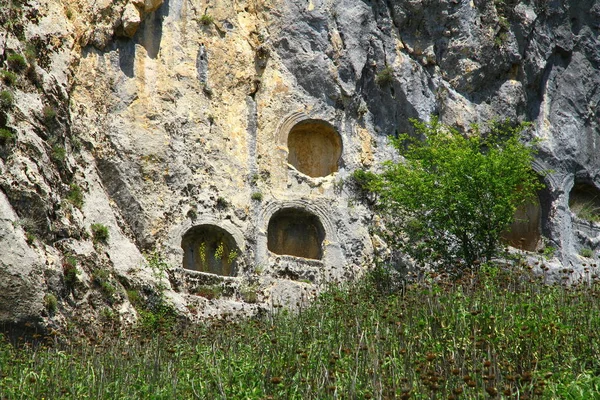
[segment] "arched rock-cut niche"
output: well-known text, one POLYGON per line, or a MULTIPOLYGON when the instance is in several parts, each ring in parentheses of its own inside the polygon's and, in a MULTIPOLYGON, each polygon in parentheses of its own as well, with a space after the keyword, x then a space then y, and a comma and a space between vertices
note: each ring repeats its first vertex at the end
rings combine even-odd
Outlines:
POLYGON ((237 260, 240 252, 232 235, 221 227, 209 224, 194 226, 186 232, 182 239, 181 246, 184 252, 183 265, 185 269, 211 273, 226 276, 233 276, 236 274, 237 260))
POLYGON ((268 231, 267 246, 270 251, 276 254, 283 255, 288 255, 310 259, 322 259, 322 244, 325 237, 325 231, 318 217, 304 210, 293 208, 287 208, 276 212, 271 218, 268 225, 268 231))
POLYGON ((297 170, 311 177, 323 177, 338 171, 338 165, 342 152, 342 141, 340 136, 334 127, 325 121, 311 119, 297 123, 290 131, 288 135, 288 148, 289 152, 288 159, 289 164, 293 165, 297 170))
POLYGON ((569 206, 572 212, 573 212, 580 218, 589 221, 600 222, 600 190, 592 184, 584 183, 578 183, 576 182, 569 194, 569 206))

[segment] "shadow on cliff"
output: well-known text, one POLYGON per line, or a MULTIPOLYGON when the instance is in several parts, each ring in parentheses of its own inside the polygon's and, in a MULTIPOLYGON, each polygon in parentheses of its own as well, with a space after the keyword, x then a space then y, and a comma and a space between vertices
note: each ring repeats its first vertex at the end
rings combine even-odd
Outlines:
POLYGON ((144 47, 149 58, 154 59, 158 56, 162 40, 163 28, 163 21, 169 14, 169 4, 170 0, 166 0, 158 9, 147 16, 132 39, 118 39, 113 48, 117 50, 119 55, 119 66, 121 70, 127 77, 132 78, 134 75, 135 49, 138 44, 144 47))

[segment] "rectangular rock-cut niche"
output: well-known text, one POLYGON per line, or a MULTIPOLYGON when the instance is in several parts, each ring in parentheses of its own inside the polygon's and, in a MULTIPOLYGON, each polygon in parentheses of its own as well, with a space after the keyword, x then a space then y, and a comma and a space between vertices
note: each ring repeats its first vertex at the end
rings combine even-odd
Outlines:
POLYGON ((183 235, 181 246, 184 252, 183 267, 188 270, 210 273, 225 276, 235 276, 237 273, 237 260, 240 255, 240 252, 232 235, 222 228, 216 225, 207 224, 192 227, 183 235))

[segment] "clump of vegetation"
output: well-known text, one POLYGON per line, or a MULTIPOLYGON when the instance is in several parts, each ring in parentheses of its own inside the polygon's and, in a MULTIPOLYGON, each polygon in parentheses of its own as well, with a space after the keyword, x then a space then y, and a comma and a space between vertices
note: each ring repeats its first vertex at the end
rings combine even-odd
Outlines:
POLYGON ((54 314, 56 311, 58 306, 58 302, 57 298, 54 294, 50 293, 47 293, 44 297, 44 305, 49 314, 54 314))
POLYGON ((53 347, 13 346, 6 341, 0 342, 0 363, 3 367, 2 393, 7 398, 137 398, 328 399, 332 398, 379 399, 438 399, 527 398, 532 399, 595 398, 600 383, 598 355, 600 348, 600 304, 596 299, 600 292, 600 282, 597 278, 580 285, 545 284, 527 268, 516 265, 486 266, 457 280, 450 280, 446 274, 433 273, 403 283, 403 292, 380 292, 375 280, 391 278, 383 273, 366 279, 349 288, 333 287, 312 304, 296 313, 277 313, 267 318, 227 322, 218 320, 192 328, 183 335, 174 335, 169 327, 151 331, 168 312, 141 312, 140 316, 149 329, 123 337, 105 335, 92 344, 74 337, 72 343, 53 347))
POLYGON ((7 57, 6 61, 9 67, 13 70, 19 72, 24 70, 27 68, 28 64, 25 58, 21 55, 17 53, 12 53, 7 57))
POLYGON ((95 223, 91 225, 92 236, 93 240, 94 243, 107 244, 108 242, 109 236, 109 232, 108 228, 104 225, 100 223, 95 223))
POLYGON ((80 186, 73 182, 70 186, 69 190, 66 197, 67 201, 68 201, 76 207, 80 209, 83 207, 84 201, 84 197, 83 192, 80 186))
POLYGON ((68 255, 64 257, 62 265, 63 269, 63 275, 65 284, 67 288, 73 288, 78 281, 79 272, 77 268, 77 258, 72 255, 68 255))
POLYGON ((195 288, 194 293, 195 294, 210 300, 212 299, 216 299, 221 297, 223 293, 223 288, 219 285, 200 285, 195 288))
POLYGON ((56 110, 51 106, 46 105, 45 107, 44 105, 42 112, 43 118, 45 123, 51 123, 56 117, 56 110))
POLYGON ((14 72, 10 71, 2 70, 4 71, 0 71, 0 76, 3 82, 7 85, 11 86, 16 84, 17 80, 17 76, 14 72))
POLYGON ((64 162, 66 158, 67 153, 65 148, 58 144, 56 144, 52 147, 50 156, 53 161, 60 164, 64 162))
POLYGON ((594 222, 600 222, 600 202, 595 197, 594 199, 580 200, 577 199, 570 201, 570 207, 571 211, 575 213, 579 218, 589 221, 594 222))
POLYGON ((251 196, 251 199, 259 202, 263 200, 263 196, 262 192, 253 192, 251 196))
POLYGON ((379 71, 375 77, 375 82, 381 87, 391 84, 393 81, 394 75, 394 71, 392 67, 388 66, 386 66, 380 71, 379 71))
POLYGON ((13 95, 10 91, 6 90, 2 90, 4 91, 0 91, 0 107, 6 109, 12 107, 12 106, 14 102, 14 97, 13 95))
POLYGON ((0 144, 5 144, 10 142, 14 139, 14 135, 9 129, 5 128, 0 128, 0 144))
POLYGON ((214 18, 211 15, 207 14, 203 14, 200 18, 200 22, 201 24, 206 26, 210 25, 214 22, 214 18))
POLYGON ((593 250, 592 250, 588 248, 582 248, 579 253, 582 257, 589 258, 593 258, 594 254, 593 250))
POLYGON ((534 149, 521 141, 520 135, 528 124, 511 125, 507 123, 497 123, 489 127, 489 133, 483 134, 476 125, 469 136, 440 123, 433 117, 430 123, 412 120, 417 134, 425 139, 423 141, 403 133, 391 143, 404 158, 403 162, 387 162, 381 175, 364 174, 362 178, 368 190, 378 196, 378 206, 386 220, 387 231, 383 232, 391 245, 406 252, 417 260, 445 270, 467 268, 495 257, 499 252, 500 235, 513 221, 516 208, 531 199, 542 186, 532 167, 534 149))

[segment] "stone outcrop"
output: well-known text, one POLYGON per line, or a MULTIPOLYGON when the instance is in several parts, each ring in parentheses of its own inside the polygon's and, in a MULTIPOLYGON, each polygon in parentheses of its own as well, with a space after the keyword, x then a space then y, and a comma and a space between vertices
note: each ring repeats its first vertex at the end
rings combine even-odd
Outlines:
POLYGON ((540 238, 527 240, 528 250, 557 247, 552 266, 572 265, 582 274, 586 264, 597 262, 600 226, 569 210, 570 192, 583 186, 600 189, 600 4, 596 1, 15 1, 1 8, 0 68, 18 74, 16 83, 1 83, 1 89, 11 93, 0 112, 0 127, 11 134, 0 142, 0 322, 34 322, 42 328, 64 328, 67 318, 89 327, 111 318, 133 323, 133 290, 150 300, 159 286, 180 314, 191 320, 265 312, 277 305, 296 306, 312 298, 322 283, 350 279, 361 274, 372 258, 379 241, 368 232, 374 218, 367 207, 357 200, 346 178, 357 168, 374 168, 394 156, 387 136, 411 130, 409 119, 438 115, 442 122, 466 128, 471 124, 506 118, 534 122, 529 139, 541 139, 535 166, 546 186, 524 231, 540 238), (18 71, 6 61, 11 53, 24 55, 27 65, 18 71), (92 223, 108 227, 108 240, 94 240, 92 223), (49 293, 57 298, 57 310, 50 310, 43 298, 49 293), (581 248, 595 251, 595 260, 579 256, 581 248))

